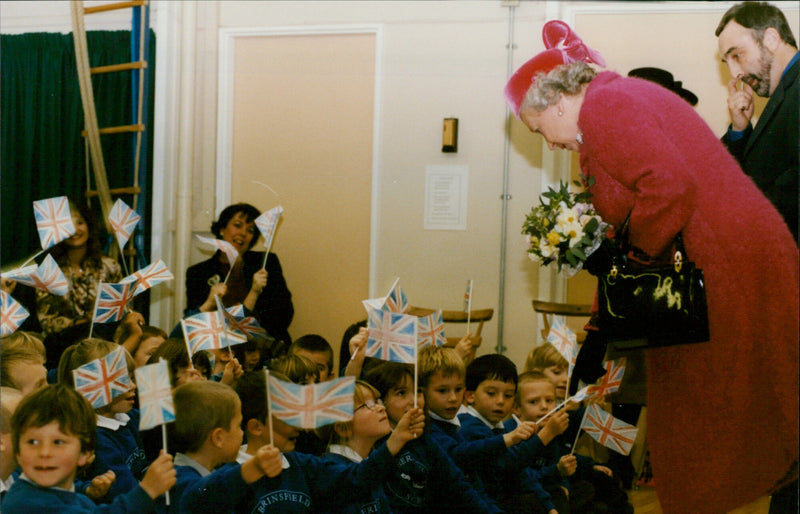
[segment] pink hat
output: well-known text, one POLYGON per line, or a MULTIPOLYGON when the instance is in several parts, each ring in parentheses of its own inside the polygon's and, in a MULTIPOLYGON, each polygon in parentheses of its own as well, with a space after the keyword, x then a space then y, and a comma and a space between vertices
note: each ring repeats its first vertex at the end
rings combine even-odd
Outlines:
POLYGON ((505 87, 504 92, 507 103, 517 118, 526 95, 536 77, 540 73, 547 73, 558 66, 578 61, 597 64, 605 67, 605 61, 599 53, 585 45, 566 23, 558 20, 553 20, 546 23, 543 28, 543 39, 546 49, 532 58, 520 67, 511 77, 505 87))

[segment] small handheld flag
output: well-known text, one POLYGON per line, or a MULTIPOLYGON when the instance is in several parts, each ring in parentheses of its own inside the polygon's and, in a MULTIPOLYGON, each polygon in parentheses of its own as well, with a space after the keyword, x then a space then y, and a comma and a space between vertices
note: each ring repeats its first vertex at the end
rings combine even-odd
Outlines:
POLYGON ((136 381, 139 392, 139 399, 141 414, 139 429, 146 430, 175 420, 175 412, 168 368, 166 360, 161 359, 156 363, 140 367, 135 370, 136 381))
POLYGON ((196 235, 197 239, 201 242, 212 246, 219 250, 225 254, 231 267, 233 267, 239 254, 233 245, 221 239, 209 238, 203 237, 199 235, 196 235))
POLYGON ((145 267, 122 279, 119 283, 132 283, 133 295, 137 295, 158 284, 165 281, 174 279, 173 275, 162 260, 158 260, 145 267))
POLYGON ((127 304, 134 296, 130 283, 120 284, 122 283, 113 284, 99 283, 98 286, 94 312, 93 317, 93 323, 104 323, 120 321, 124 316, 127 311, 127 304))
POLYGON ((116 397, 128 392, 132 385, 128 373, 124 347, 120 346, 105 356, 90 362, 73 370, 73 379, 76 390, 89 401, 93 408, 97 409, 109 404, 116 397))
POLYGON ((223 338, 225 337, 225 326, 222 314, 218 311, 202 312, 186 318, 181 321, 183 330, 190 356, 201 350, 216 350, 233 344, 237 344, 246 342, 246 337, 229 332, 227 333, 228 343, 226 346, 223 338))
POLYGON ((610 414, 602 410, 595 404, 589 404, 586 409, 580 428, 584 430, 594 439, 601 444, 624 455, 628 455, 635 441, 638 429, 634 426, 615 418, 610 414))
POLYGON ((16 331, 19 327, 29 316, 28 311, 11 296, 4 291, 0 291, 0 336, 4 336, 9 335, 16 331))
POLYGON ((417 317, 384 310, 371 309, 368 315, 368 338, 365 350, 365 356, 378 358, 383 360, 406 363, 416 364, 417 336, 417 317))
POLYGON ((64 274, 59 267, 52 256, 48 254, 40 266, 33 265, 27 266, 5 273, 4 277, 29 286, 35 288, 43 290, 58 296, 64 296, 68 294, 69 290, 69 284, 64 274))
POLYGON ((142 218, 122 200, 118 199, 113 206, 109 214, 109 222, 113 229, 120 248, 122 250, 131 236, 136 225, 139 221, 142 218))
POLYGON ((419 317, 417 321, 417 336, 418 346, 421 348, 428 345, 434 345, 438 347, 444 346, 447 341, 445 335, 444 324, 441 310, 438 310, 426 316, 419 317))
POLYGON ((47 199, 34 201, 33 204, 35 219, 40 239, 42 249, 46 250, 64 240, 72 236, 76 230, 72 220, 68 200, 66 196, 60 196, 47 199))
POLYGON ((286 382, 268 374, 269 404, 270 414, 296 428, 314 429, 332 423, 351 420, 353 415, 353 397, 355 385, 355 377, 349 376, 315 384, 303 385, 286 382))
POLYGON ((606 361, 604 365, 606 372, 597 384, 588 386, 588 389, 591 394, 597 396, 604 396, 618 391, 621 385, 624 376, 626 361, 625 357, 617 360, 606 361))
POLYGON ((268 254, 271 248, 272 243, 279 220, 284 211, 282 206, 277 206, 262 214, 257 218, 255 219, 255 223, 262 235, 264 239, 265 254, 263 267, 265 267, 268 254))
POLYGON ((401 313, 407 311, 409 307, 409 303, 405 294, 399 286, 399 278, 397 278, 385 297, 362 300, 362 303, 368 313, 373 309, 378 309, 401 313))

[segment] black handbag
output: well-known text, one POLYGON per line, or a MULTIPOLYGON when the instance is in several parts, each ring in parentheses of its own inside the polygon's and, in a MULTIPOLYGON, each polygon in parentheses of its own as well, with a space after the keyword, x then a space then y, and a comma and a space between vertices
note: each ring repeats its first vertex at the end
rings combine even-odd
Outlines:
POLYGON ((626 350, 705 342, 710 339, 703 271, 688 261, 681 234, 676 237, 671 262, 662 264, 642 263, 635 256, 645 254, 628 243, 627 221, 614 239, 614 246, 607 246, 606 250, 610 266, 605 273, 598 273, 598 296, 599 312, 598 327, 603 337, 612 343, 616 350, 626 350))

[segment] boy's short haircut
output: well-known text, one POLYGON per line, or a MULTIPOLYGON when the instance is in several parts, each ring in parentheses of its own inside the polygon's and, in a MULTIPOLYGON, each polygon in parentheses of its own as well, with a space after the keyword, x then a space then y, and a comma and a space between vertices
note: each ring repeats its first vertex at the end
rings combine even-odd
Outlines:
POLYGON ((406 376, 410 377, 413 381, 414 373, 413 365, 397 362, 383 361, 369 370, 365 373, 364 380, 374 387, 379 391, 381 397, 385 399, 389 391, 401 383, 406 376))
POLYGON ((235 382, 234 389, 241 402, 242 422, 242 428, 245 433, 247 424, 250 419, 255 419, 261 423, 266 423, 269 410, 267 403, 266 390, 266 377, 264 371, 250 371, 242 374, 235 382))
POLYGON ((435 373, 439 372, 444 376, 449 376, 456 375, 461 378, 464 378, 466 373, 466 367, 462 359, 453 348, 443 347, 437 347, 433 345, 428 345, 420 350, 418 363, 419 369, 418 384, 423 388, 427 386, 430 379, 435 373))
POLYGON ((0 385, 8 387, 17 388, 17 384, 14 382, 11 370, 12 364, 19 362, 31 363, 44 365, 46 361, 45 347, 40 336, 34 332, 18 331, 0 338, 0 385))
POLYGON ((41 427, 49 424, 54 421, 58 422, 61 432, 77 437, 81 442, 81 452, 93 452, 96 445, 96 414, 87 400, 73 388, 63 384, 52 384, 43 387, 23 398, 14 413, 11 420, 13 436, 12 435, 14 453, 18 454, 21 434, 30 427, 41 427))
POLYGON ((290 353, 281 357, 271 360, 268 366, 271 371, 277 372, 287 377, 289 381, 296 383, 304 383, 309 376, 313 376, 315 382, 319 382, 319 370, 316 364, 308 358, 303 356, 290 353))
POLYGON ((172 433, 175 438, 175 450, 184 453, 190 453, 199 450, 205 442, 208 436, 214 429, 219 428, 229 431, 237 409, 241 402, 233 389, 226 385, 213 381, 191 381, 176 388, 174 394, 175 420, 172 433))
POLYGON ((12 387, 2 386, 0 389, 0 433, 7 434, 12 432, 11 419, 16 408, 11 409, 13 403, 15 408, 24 396, 22 392, 12 387))
POLYGON ((554 366, 568 368, 568 362, 561 354, 551 343, 546 342, 530 351, 526 360, 525 367, 525 371, 542 371, 549 367, 554 366))
POLYGON ((471 391, 475 391, 482 382, 489 380, 498 380, 502 382, 512 383, 516 388, 517 382, 517 370, 515 364, 508 358, 499 354, 488 354, 476 358, 467 366, 466 373, 466 390, 471 391))
POLYGON ((295 350, 302 349, 311 352, 325 353, 327 356, 328 369, 333 374, 333 366, 334 356, 332 347, 326 339, 319 335, 313 334, 308 334, 297 339, 289 346, 289 354, 294 354, 295 350))
MULTIPOLYGON (((515 405, 521 405, 521 397, 520 397, 523 384, 531 382, 545 382, 552 385, 552 383, 550 379, 540 371, 525 371, 519 375, 518 379, 517 390, 515 398, 515 405)), ((553 386, 554 392, 555 390, 555 386, 553 386)))

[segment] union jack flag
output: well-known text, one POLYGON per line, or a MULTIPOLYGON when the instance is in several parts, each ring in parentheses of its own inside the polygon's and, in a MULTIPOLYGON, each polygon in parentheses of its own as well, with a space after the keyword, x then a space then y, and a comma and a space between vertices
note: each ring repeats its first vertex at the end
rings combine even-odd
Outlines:
POLYGON ((234 317, 240 319, 245 317, 244 305, 240 303, 230 307, 226 308, 226 311, 234 317))
POLYGON ((401 313, 406 312, 409 307, 409 303, 405 294, 399 286, 399 279, 397 279, 387 295, 385 301, 384 308, 392 312, 401 313))
POLYGON ((109 404, 116 397, 129 391, 132 386, 128 372, 124 348, 120 346, 105 356, 90 362, 73 370, 73 380, 77 391, 88 400, 92 407, 96 409, 109 404))
MULTIPOLYGON (((215 296, 215 300, 217 305, 217 310, 222 313, 224 322, 227 328, 227 335, 233 334, 236 337, 240 337, 246 340, 249 336, 256 337, 260 337, 266 340, 266 332, 257 322, 254 317, 246 317, 242 319, 238 319, 234 316, 223 306, 219 296, 215 296)), ((237 345, 237 342, 232 343, 237 345)))
POLYGON ((283 381, 268 374, 269 409, 272 415, 290 425, 298 428, 313 429, 336 422, 351 420, 353 416, 354 402, 353 397, 355 385, 355 377, 349 376, 315 384, 301 385, 283 381))
POLYGON ((4 336, 9 335, 16 331, 19 327, 29 316, 28 311, 12 297, 4 291, 0 291, 0 336, 4 336))
POLYGON ((139 221, 142 218, 122 200, 118 199, 113 206, 109 214, 109 222, 113 229, 120 248, 123 248, 131 236, 136 225, 139 221))
POLYGON ((208 238, 197 235, 195 236, 203 243, 213 246, 222 252, 227 256, 230 266, 232 267, 238 257, 238 252, 233 245, 221 239, 208 238))
POLYGON ((69 284, 65 276, 51 255, 48 254, 40 266, 32 265, 10 271, 4 274, 4 277, 35 288, 44 290, 54 295, 63 296, 67 295, 69 291, 69 284))
POLYGON ((265 212, 255 219, 255 223, 265 240, 264 245, 268 252, 270 249, 279 220, 284 210, 280 205, 265 212))
POLYGON ((473 280, 469 279, 467 282, 465 294, 464 299, 464 312, 470 312, 471 308, 471 300, 473 285, 473 280))
POLYGON ((434 345, 438 347, 444 346, 447 341, 445 335, 443 318, 441 309, 427 316, 419 317, 417 323, 417 339, 419 348, 429 345, 434 345))
POLYGON ((33 204, 35 219, 41 243, 42 249, 46 250, 64 240, 75 234, 75 229, 69 208, 69 204, 66 196, 60 196, 47 199, 34 201, 33 204))
POLYGON ((368 338, 365 350, 365 356, 378 358, 383 360, 415 364, 417 356, 417 317, 384 310, 371 309, 368 316, 368 338))
POLYGON ((135 370, 136 381, 139 393, 139 400, 141 412, 139 430, 146 430, 156 426, 175 421, 175 411, 167 364, 166 360, 161 359, 156 363, 140 367, 135 370))
POLYGON ((227 346, 246 342, 246 338, 242 335, 225 330, 225 323, 219 310, 211 312, 202 312, 184 319, 181 322, 185 338, 191 355, 201 350, 213 350, 220 349, 227 346))
POLYGON ((604 396, 615 392, 620 389, 625 370, 626 359, 622 358, 617 360, 607 361, 604 364, 606 372, 596 385, 589 385, 589 390, 593 395, 600 396, 604 396))
POLYGON ((127 305, 134 295, 130 283, 119 283, 115 284, 99 283, 97 293, 93 318, 94 323, 102 323, 115 322, 121 320, 127 311, 127 305))
POLYGON ((159 259, 153 263, 120 280, 119 284, 126 283, 133 283, 133 294, 137 295, 154 286, 164 281, 174 279, 173 275, 168 269, 164 262, 159 259))
POLYGON ((570 367, 574 366, 577 355, 577 337, 561 319, 556 318, 553 323, 547 337, 547 342, 551 343, 565 359, 569 363, 570 367))
POLYGON ((628 455, 634 443, 638 430, 636 427, 615 418, 610 414, 599 408, 596 404, 592 403, 587 406, 580 428, 584 429, 589 435, 601 444, 624 455, 628 455))

